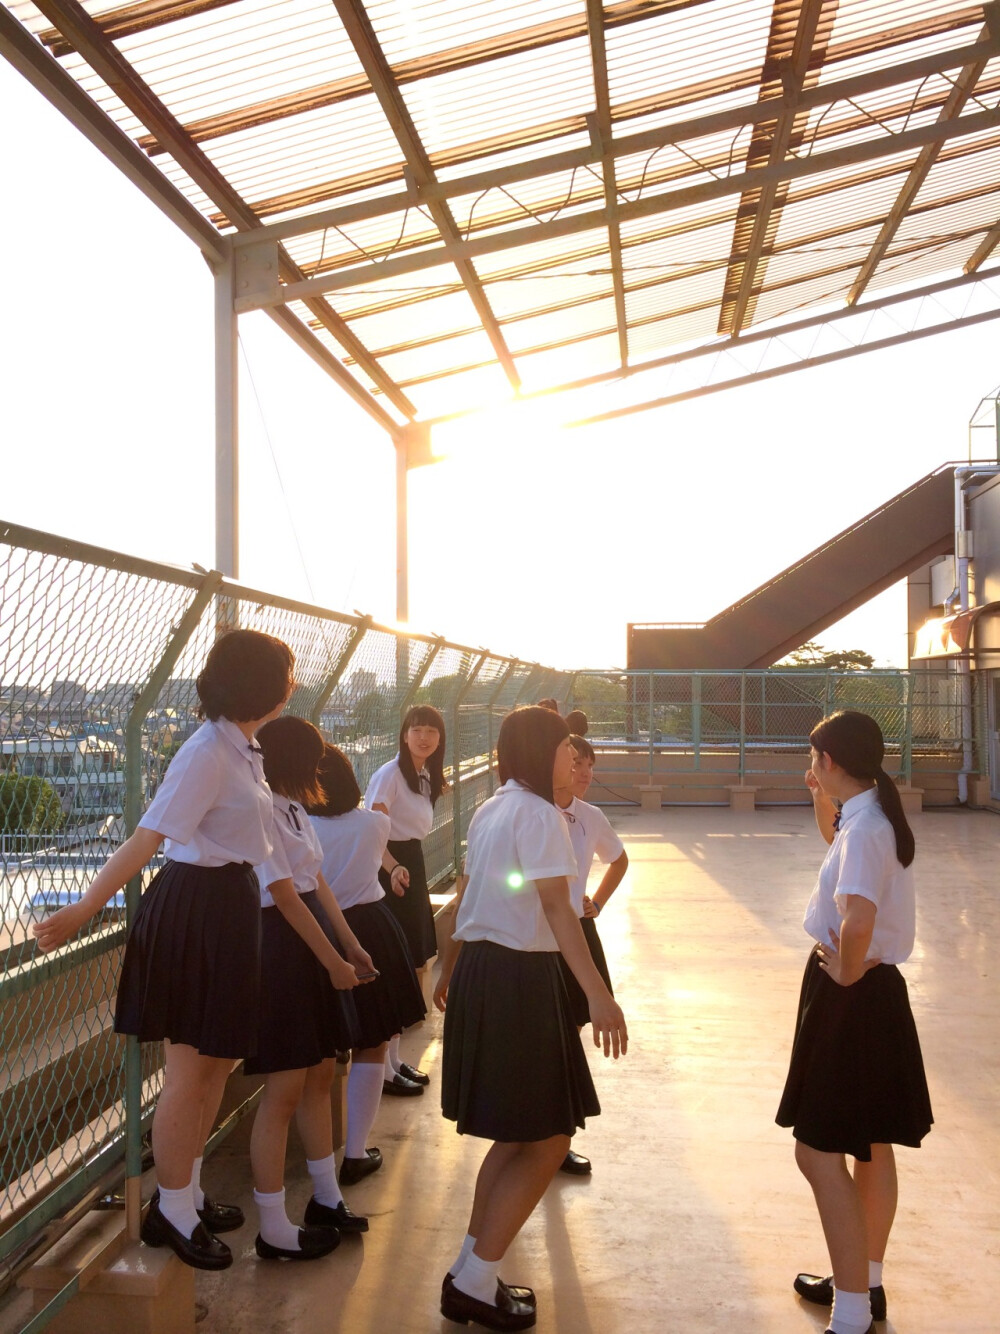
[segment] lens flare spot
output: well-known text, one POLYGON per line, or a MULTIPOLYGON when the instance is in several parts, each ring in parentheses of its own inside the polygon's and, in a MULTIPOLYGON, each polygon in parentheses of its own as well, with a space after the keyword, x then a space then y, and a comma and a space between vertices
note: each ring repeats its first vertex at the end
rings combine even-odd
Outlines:
POLYGON ((509 873, 507 880, 507 885, 512 889, 517 890, 523 887, 525 882, 522 874, 516 871, 509 873))

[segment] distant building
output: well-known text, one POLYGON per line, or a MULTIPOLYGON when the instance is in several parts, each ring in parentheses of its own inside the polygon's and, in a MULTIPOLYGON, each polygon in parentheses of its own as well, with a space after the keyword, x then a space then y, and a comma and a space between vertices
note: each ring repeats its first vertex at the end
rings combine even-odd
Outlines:
POLYGON ((43 778, 55 789, 69 821, 84 823, 108 816, 117 816, 123 812, 126 781, 119 748, 115 743, 92 735, 67 734, 56 731, 0 738, 0 772, 43 778))

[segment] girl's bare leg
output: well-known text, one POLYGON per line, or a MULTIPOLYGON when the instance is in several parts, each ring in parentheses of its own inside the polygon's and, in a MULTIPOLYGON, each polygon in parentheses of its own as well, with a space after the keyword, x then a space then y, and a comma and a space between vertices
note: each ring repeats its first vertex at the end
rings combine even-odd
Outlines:
POLYGON ((843 1155, 817 1151, 797 1141, 795 1147, 796 1162, 813 1190, 831 1260, 835 1287, 840 1290, 853 1293, 868 1293, 868 1245, 864 1212, 860 1194, 849 1172, 843 1155))
POLYGON ((335 1072, 335 1062, 333 1058, 329 1058, 305 1071, 305 1080, 301 1098, 295 1112, 296 1126, 308 1160, 324 1159, 333 1153, 331 1090, 335 1072))
POLYGON ((153 1149, 159 1185, 169 1190, 182 1189, 190 1183, 195 1159, 201 1155, 205 1140, 204 1125, 215 1119, 223 1086, 233 1063, 229 1059, 204 1056, 191 1046, 167 1041, 165 1045, 166 1057, 163 1088, 157 1102, 152 1128, 153 1149))
POLYGON ((227 1081, 234 1062, 227 1060, 221 1062, 213 1080, 213 1085, 207 1091, 203 1109, 198 1152, 197 1157, 201 1157, 208 1139, 213 1129, 227 1081))
POLYGON ((860 1199, 866 1226, 869 1260, 882 1262, 896 1211, 898 1191, 894 1151, 891 1144, 871 1144, 871 1162, 855 1162, 853 1178, 860 1199))
POLYGON ((302 1095, 307 1072, 303 1069, 266 1074, 263 1094, 252 1129, 250 1150, 252 1170, 255 1189, 262 1194, 272 1194, 283 1190, 288 1128, 302 1095))
POLYGON ((477 1238, 473 1251, 480 1259, 498 1263, 534 1209, 568 1151, 570 1139, 567 1135, 557 1135, 541 1141, 516 1144, 494 1145, 483 1164, 486 1174, 483 1191, 477 1181, 476 1201, 469 1232, 477 1238), (494 1148, 500 1151, 492 1157, 494 1148))
POLYGON ((521 1145, 517 1143, 497 1143, 493 1144, 485 1156, 478 1173, 471 1215, 468 1230, 470 1236, 478 1239, 487 1211, 490 1197, 500 1175, 518 1155, 521 1145))

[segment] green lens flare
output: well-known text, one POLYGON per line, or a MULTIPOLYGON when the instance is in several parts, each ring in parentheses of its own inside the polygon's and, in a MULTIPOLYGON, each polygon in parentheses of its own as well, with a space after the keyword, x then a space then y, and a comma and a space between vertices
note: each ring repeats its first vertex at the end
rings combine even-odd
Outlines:
POLYGON ((509 874, 507 878, 507 883, 509 887, 516 890, 524 886, 524 878, 522 874, 516 871, 509 874))

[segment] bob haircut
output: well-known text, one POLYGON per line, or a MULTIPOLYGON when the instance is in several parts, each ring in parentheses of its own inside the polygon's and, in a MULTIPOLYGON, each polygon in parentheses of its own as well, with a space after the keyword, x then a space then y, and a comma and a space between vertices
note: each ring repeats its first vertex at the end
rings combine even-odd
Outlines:
MULTIPOLYGON (((580 757, 588 759, 592 763, 596 763, 596 754, 592 745, 582 736, 575 734, 570 734, 570 741, 573 748, 580 757)), ((567 724, 569 724, 569 718, 567 718, 567 724)))
POLYGON ((537 705, 517 709, 506 715, 501 725, 497 745, 498 773, 501 785, 512 779, 554 805, 553 770, 556 752, 561 742, 569 736, 569 729, 559 714, 537 705))
POLYGON ((449 787, 443 776, 444 758, 446 751, 446 732, 443 716, 434 706, 424 704, 410 707, 403 720, 399 737, 399 768, 411 790, 420 794, 420 782, 405 738, 408 730, 414 726, 434 727, 439 733, 438 747, 426 761, 426 766, 430 776, 431 789, 430 796, 432 807, 449 787))
POLYGON ((350 761, 341 749, 327 742, 324 747, 318 768, 318 780, 322 795, 321 800, 308 803, 307 808, 310 814, 325 817, 334 817, 342 815, 358 807, 361 801, 361 792, 350 761))
POLYGON ((323 794, 318 779, 317 770, 324 751, 324 738, 313 724, 298 716, 284 716, 271 721, 260 728, 257 737, 263 753, 265 776, 273 791, 306 807, 322 799, 323 794))
POLYGON ((558 714, 559 710, 557 701, 554 698, 548 697, 537 701, 536 707, 542 708, 558 714))
POLYGON ((216 640, 196 681, 203 716, 213 721, 221 717, 236 722, 250 722, 267 716, 287 698, 293 685, 294 656, 288 645, 274 636, 253 630, 238 629, 229 631, 216 640))
POLYGON ((566 721, 572 733, 582 738, 586 735, 589 730, 589 726, 587 716, 582 710, 575 709, 566 714, 566 721))
POLYGON ((817 752, 826 754, 850 776, 861 782, 875 783, 880 804, 894 831, 897 860, 906 868, 912 863, 915 853, 915 840, 905 815, 897 786, 883 769, 884 741, 879 725, 871 716, 856 710, 844 710, 825 717, 813 728, 809 738, 810 744, 817 752))

